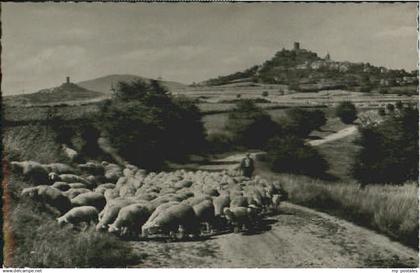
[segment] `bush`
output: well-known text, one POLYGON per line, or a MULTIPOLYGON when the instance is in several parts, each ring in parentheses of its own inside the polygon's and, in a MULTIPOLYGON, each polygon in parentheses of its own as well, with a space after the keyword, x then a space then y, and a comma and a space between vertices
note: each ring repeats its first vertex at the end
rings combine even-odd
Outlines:
POLYGON ((225 128, 231 134, 233 143, 236 145, 243 146, 249 148, 260 148, 264 147, 269 139, 276 135, 279 131, 279 125, 272 120, 270 115, 263 110, 250 100, 241 100, 236 105, 233 111, 229 113, 228 119, 225 128))
POLYGON ((386 114, 385 109, 382 107, 378 109, 378 114, 381 116, 385 116, 386 114))
POLYGON ((364 128, 359 128, 361 135, 358 143, 362 148, 356 156, 352 170, 353 176, 363 184, 379 183, 400 184, 407 180, 418 180, 418 109, 405 108, 400 115, 391 115, 385 121, 378 125, 364 128))
POLYGON ((122 157, 132 163, 140 166, 145 169, 154 170, 163 166, 166 160, 180 160, 186 157, 189 153, 198 152, 203 149, 205 142, 204 126, 201 120, 201 114, 194 102, 186 98, 173 98, 156 80, 149 83, 141 81, 136 81, 129 83, 120 83, 115 92, 113 99, 103 105, 100 112, 100 126, 122 157))
POLYGON ((344 101, 339 104, 335 110, 336 116, 339 117, 342 122, 346 124, 350 124, 355 120, 357 119, 357 111, 355 106, 352 102, 348 101, 344 101))
POLYGON ((227 134, 219 133, 213 133, 215 134, 210 134, 207 138, 208 145, 209 149, 209 152, 214 153, 219 153, 231 151, 233 148, 233 144, 232 140, 227 134))
POLYGON ((397 101, 395 105, 395 106, 398 110, 402 110, 404 107, 404 106, 402 102, 403 101, 397 101))
POLYGON ((268 91, 263 91, 262 94, 263 97, 267 97, 269 95, 268 91))
POLYGON ((390 103, 386 105, 387 110, 391 113, 393 113, 395 109, 395 106, 392 104, 390 103))
POLYGON ((295 136, 286 136, 281 138, 277 137, 270 140, 266 148, 267 154, 267 160, 272 170, 278 172, 283 172, 308 175, 318 177, 324 176, 328 168, 328 163, 318 152, 314 147, 305 144, 303 139, 301 139, 295 136))
POLYGON ((282 127, 284 131, 290 134, 296 135, 300 137, 306 137, 314 130, 318 129, 324 125, 325 125, 327 120, 323 111, 319 110, 307 110, 300 108, 293 108, 286 111, 287 116, 281 122, 282 127))

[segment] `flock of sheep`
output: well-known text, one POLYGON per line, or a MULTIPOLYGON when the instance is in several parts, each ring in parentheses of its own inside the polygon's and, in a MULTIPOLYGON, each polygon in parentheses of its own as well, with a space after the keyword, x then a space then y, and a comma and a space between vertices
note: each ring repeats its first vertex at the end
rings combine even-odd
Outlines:
POLYGON ((15 162, 11 162, 11 170, 34 182, 35 186, 23 189, 22 196, 30 198, 51 209, 57 210, 60 215, 57 219, 60 225, 70 224, 76 226, 95 223, 97 231, 107 231, 123 237, 136 238, 150 238, 162 236, 176 239, 194 238, 205 233, 209 234, 228 229, 237 232, 255 227, 267 211, 277 208, 282 200, 287 199, 287 194, 283 191, 279 182, 270 182, 257 176, 251 179, 227 171, 221 172, 192 171, 179 170, 172 172, 149 173, 132 165, 121 166, 113 163, 92 161, 72 166, 63 163, 43 164, 32 161, 15 162))

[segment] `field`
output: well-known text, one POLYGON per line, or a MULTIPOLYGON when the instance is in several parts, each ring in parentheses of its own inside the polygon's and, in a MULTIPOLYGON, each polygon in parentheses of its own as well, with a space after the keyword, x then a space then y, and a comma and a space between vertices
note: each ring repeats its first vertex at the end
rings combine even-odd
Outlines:
MULTIPOLYGON (((408 182, 401 186, 369 186, 362 188, 354 181, 349 173, 355 154, 359 148, 354 142, 358 135, 354 134, 335 141, 325 143, 316 147, 330 164, 329 174, 335 179, 325 181, 304 176, 272 173, 263 162, 258 162, 258 175, 271 180, 279 180, 288 193, 291 204, 285 204, 281 213, 270 218, 260 232, 251 236, 232 234, 216 236, 210 240, 170 243, 140 241, 126 242, 109 235, 96 232, 90 228, 83 232, 62 228, 57 225, 54 215, 44 212, 34 202, 19 200, 19 193, 23 187, 28 186, 20 177, 10 176, 6 189, 9 193, 7 216, 13 236, 6 238, 6 247, 10 247, 8 260, 16 266, 49 267, 123 267, 127 266, 146 267, 186 265, 200 267, 205 265, 212 267, 223 265, 233 267, 240 265, 268 267, 279 266, 301 267, 332 266, 416 266, 418 262, 411 258, 411 251, 387 241, 386 237, 380 237, 380 248, 377 243, 375 230, 414 249, 418 246, 418 186, 416 182, 408 182), (319 257, 309 255, 302 257, 302 263, 292 257, 306 251, 306 245, 311 253, 322 249, 324 258, 339 253, 336 259, 318 261, 319 257), (295 205, 308 207, 334 216, 323 215, 295 205), (397 260, 391 260, 395 249, 402 249, 397 260), (246 250, 253 246, 259 246, 257 253, 250 253, 246 250), (29 236, 35 225, 37 236, 29 236), (281 253, 281 256, 267 255, 263 253, 281 253), (371 230, 362 229, 350 223, 366 227, 371 230), (364 252, 368 252, 367 257, 363 257, 364 252)), ((54 141, 53 132, 47 127, 31 121, 45 120, 49 107, 15 107, 5 106, 5 116, 7 120, 26 121, 32 124, 4 128, 3 143, 8 160, 35 160, 42 163, 67 162, 58 145, 54 141)), ((296 105, 308 108, 322 107, 328 119, 327 124, 310 135, 311 140, 322 139, 349 126, 342 123, 334 115, 334 110, 331 106, 338 101, 349 99, 348 94, 338 92, 333 96, 321 92, 316 94, 291 94, 277 97, 285 100, 260 105, 276 120, 285 116, 286 109, 296 105), (333 103, 325 103, 324 97, 334 97, 333 103)), ((203 102, 199 106, 204 113, 203 120, 209 134, 222 132, 230 110, 235 106, 231 103, 221 103, 203 102)), ((94 103, 83 105, 64 105, 57 107, 58 114, 68 120, 77 119, 98 110, 98 105, 94 103)), ((360 112, 378 108, 389 101, 395 102, 400 96, 389 96, 375 101, 358 103, 360 112)), ((373 99, 356 93, 352 99, 373 99)), ((260 89, 252 91, 256 97, 260 89)), ((200 168, 199 162, 193 168, 200 168)), ((271 92, 279 92, 272 87, 271 92)))

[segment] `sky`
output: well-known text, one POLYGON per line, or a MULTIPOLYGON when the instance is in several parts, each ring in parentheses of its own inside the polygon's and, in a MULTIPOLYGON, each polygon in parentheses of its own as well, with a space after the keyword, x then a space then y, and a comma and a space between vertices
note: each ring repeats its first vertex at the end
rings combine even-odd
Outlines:
POLYGON ((333 60, 369 63, 390 68, 412 70, 417 68, 417 3, 196 3, 1 3, 2 35, 2 94, 7 95, 27 93, 59 85, 69 76, 74 83, 111 74, 129 74, 188 83, 197 82, 239 71, 263 62, 283 48, 293 48, 293 41, 299 41, 302 47, 318 53, 322 58, 328 51, 333 60))

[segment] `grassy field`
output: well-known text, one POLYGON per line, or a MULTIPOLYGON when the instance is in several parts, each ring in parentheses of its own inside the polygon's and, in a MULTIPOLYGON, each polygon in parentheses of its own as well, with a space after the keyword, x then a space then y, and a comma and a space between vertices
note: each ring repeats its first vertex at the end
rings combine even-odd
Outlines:
POLYGON ((418 194, 418 184, 415 182, 408 182, 401 186, 380 185, 368 186, 362 189, 357 183, 347 183, 343 182, 335 183, 314 179, 308 177, 286 174, 274 174, 265 167, 259 166, 258 174, 267 179, 280 181, 284 188, 289 194, 289 201, 298 204, 313 208, 367 227, 378 231, 385 234, 394 239, 414 248, 418 248, 419 209, 418 194))
POLYGON ((354 180, 351 176, 350 171, 352 163, 353 165, 354 158, 357 152, 361 148, 354 143, 357 138, 359 134, 354 134, 341 139, 337 141, 328 142, 316 147, 316 148, 321 154, 328 162, 330 167, 328 173, 337 179, 344 182, 354 182, 354 180))

